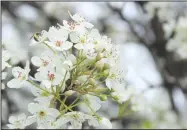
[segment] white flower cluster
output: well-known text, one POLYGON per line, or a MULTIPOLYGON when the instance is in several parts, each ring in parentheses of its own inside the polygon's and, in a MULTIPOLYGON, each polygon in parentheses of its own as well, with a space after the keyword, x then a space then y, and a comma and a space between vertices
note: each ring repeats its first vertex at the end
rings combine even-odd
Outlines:
MULTIPOLYGON (((3 71, 8 67, 12 67, 11 66, 8 62, 11 57, 10 53, 8 52, 10 51, 5 50, 7 49, 2 48, 2 63, 1 76, 1 80, 4 80, 7 76, 7 72, 3 71)), ((0 89, 5 89, 5 86, 3 82, 2 84, 2 88, 0 89)))
POLYGON ((173 51, 180 56, 181 59, 187 59, 187 34, 186 36, 187 32, 187 15, 183 17, 179 17, 179 19, 174 28, 175 34, 173 38, 169 39, 169 40, 167 44, 166 49, 169 51, 173 51))
MULTIPOLYGON (((64 20, 63 25, 58 25, 58 27, 51 26, 48 31, 42 31, 39 35, 38 33, 34 34, 35 41, 33 45, 41 44, 46 46, 48 48, 39 56, 33 56, 31 59, 31 63, 38 68, 34 77, 29 76, 30 69, 28 60, 24 69, 19 67, 13 67, 12 72, 14 78, 7 83, 7 86, 11 88, 18 88, 23 87, 26 82, 32 84, 31 91, 36 98, 33 103, 29 103, 28 110, 32 115, 27 117, 23 114, 22 114, 17 117, 10 117, 8 127, 11 128, 19 128, 21 129, 35 122, 37 123, 37 128, 41 128, 45 129, 50 128, 65 128, 65 127, 69 121, 71 125, 68 128, 82 128, 82 122, 88 121, 88 125, 98 128, 112 128, 110 120, 104 117, 100 117, 96 112, 102 106, 93 98, 98 98, 102 101, 104 101, 111 97, 117 102, 122 103, 127 100, 127 96, 123 96, 117 89, 115 84, 120 84, 124 81, 122 72, 119 68, 119 47, 110 41, 112 40, 106 36, 100 34, 98 30, 94 28, 92 24, 85 21, 85 18, 78 14, 70 15, 73 20, 71 22, 64 20), (74 111, 73 108, 83 104, 88 108, 88 112, 74 111), (66 105, 66 99, 72 96, 77 97, 70 105, 66 105), (104 81, 107 87, 103 87, 104 81)), ((8 56, 4 54, 3 65, 8 66, 7 62, 8 56)))

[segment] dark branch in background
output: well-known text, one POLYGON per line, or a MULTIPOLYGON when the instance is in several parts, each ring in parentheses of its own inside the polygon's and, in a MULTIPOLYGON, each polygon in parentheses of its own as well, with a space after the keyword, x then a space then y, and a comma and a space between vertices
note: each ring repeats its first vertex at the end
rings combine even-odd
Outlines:
MULTIPOLYGON (((132 32, 138 39, 140 43, 146 46, 152 55, 154 59, 156 65, 163 79, 163 85, 166 89, 168 92, 171 104, 172 104, 172 108, 178 115, 178 111, 174 103, 174 100, 172 94, 173 88, 178 87, 176 86, 180 87, 180 84, 177 82, 171 82, 169 78, 168 80, 168 68, 176 62, 175 60, 170 57, 172 57, 170 53, 168 53, 165 47, 167 42, 164 37, 164 32, 161 24, 156 13, 155 14, 155 15, 151 22, 152 28, 153 31, 156 37, 156 39, 153 44, 152 43, 150 47, 146 42, 145 39, 139 36, 137 32, 135 31, 134 26, 133 24, 124 17, 121 10, 113 7, 109 4, 108 3, 108 7, 115 13, 119 15, 122 20, 128 23, 132 32), (158 60, 160 59, 164 59, 165 62, 164 67, 158 60)), ((181 69, 178 65, 178 69, 175 71, 179 71, 181 69)), ((139 3, 141 6, 142 7, 144 3, 139 3)), ((181 63, 180 61, 179 66, 181 63)), ((171 75, 174 76, 176 75, 171 75)))

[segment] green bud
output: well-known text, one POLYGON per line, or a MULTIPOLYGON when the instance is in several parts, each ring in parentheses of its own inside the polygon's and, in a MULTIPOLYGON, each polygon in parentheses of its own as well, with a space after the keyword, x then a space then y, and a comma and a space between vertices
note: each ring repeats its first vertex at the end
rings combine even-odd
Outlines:
POLYGON ((75 91, 69 90, 64 93, 66 96, 70 96, 75 93, 75 91))
POLYGON ((96 62, 96 67, 100 72, 102 70, 104 65, 100 62, 96 62))
POLYGON ((99 95, 100 100, 102 101, 106 101, 107 100, 107 96, 105 95, 99 95))
POLYGON ((110 91, 111 92, 115 92, 115 91, 112 87, 110 91))
POLYGON ((101 53, 99 53, 96 58, 97 61, 101 60, 103 58, 103 54, 101 53))
POLYGON ((77 80, 75 80, 74 83, 74 85, 80 85, 80 82, 77 80))
POLYGON ((95 79, 91 78, 90 77, 89 82, 91 85, 95 85, 96 82, 95 79))
POLYGON ((91 75, 91 71, 87 71, 83 73, 86 75, 91 75))
POLYGON ((116 96, 112 96, 112 98, 116 101, 120 100, 119 99, 119 97, 115 95, 116 96))
POLYGON ((104 69, 103 67, 104 70, 109 69, 110 69, 110 65, 106 63, 104 63, 104 69))
POLYGON ((106 78, 109 74, 109 69, 106 69, 106 71, 105 69, 103 73, 104 75, 106 78))

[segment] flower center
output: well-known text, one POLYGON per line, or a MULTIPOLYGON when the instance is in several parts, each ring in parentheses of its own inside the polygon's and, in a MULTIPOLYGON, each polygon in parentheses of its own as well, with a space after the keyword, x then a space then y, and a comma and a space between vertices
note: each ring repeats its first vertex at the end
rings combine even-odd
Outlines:
POLYGON ((74 30, 75 28, 75 26, 76 24, 72 22, 68 22, 69 28, 70 30, 74 30))
POLYGON ((55 77, 56 76, 52 73, 48 73, 48 76, 49 80, 53 80, 55 77))
POLYGON ((46 114, 42 111, 40 111, 40 116, 44 116, 46 114))
POLYGON ((39 118, 42 119, 45 117, 46 113, 44 111, 40 111, 39 114, 39 118))
POLYGON ((21 78, 22 76, 22 72, 19 72, 18 70, 18 78, 21 78))
POLYGON ((41 59, 43 63, 44 66, 46 66, 50 63, 49 62, 43 59, 41 59))
POLYGON ((85 38, 81 37, 80 40, 80 42, 84 44, 86 42, 85 38))
POLYGON ((17 78, 21 80, 23 80, 25 77, 23 73, 19 71, 17 71, 18 75, 18 77, 17 78))
POLYGON ((58 48, 59 47, 64 43, 61 41, 57 40, 55 44, 58 48))

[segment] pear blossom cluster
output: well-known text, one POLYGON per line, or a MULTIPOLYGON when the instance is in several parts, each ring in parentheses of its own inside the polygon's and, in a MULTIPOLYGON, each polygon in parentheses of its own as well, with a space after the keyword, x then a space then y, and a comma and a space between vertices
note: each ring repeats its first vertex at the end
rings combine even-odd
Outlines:
MULTIPOLYGON (((112 128, 112 124, 108 118, 100 116, 97 112, 101 107, 100 102, 112 99, 120 104, 128 100, 133 90, 128 90, 129 94, 124 96, 118 87, 120 87, 124 83, 123 72, 120 68, 119 63, 119 45, 114 44, 109 37, 101 34, 98 30, 94 28, 94 25, 86 21, 84 17, 79 14, 72 15, 69 13, 72 20, 70 21, 63 20, 63 25, 58 24, 55 26, 50 27, 48 31, 44 30, 40 33, 33 34, 33 42, 29 45, 33 46, 42 45, 46 47, 45 51, 41 55, 33 56, 30 61, 26 61, 25 67, 23 68, 17 66, 12 68, 12 72, 13 78, 7 83, 7 87, 16 89, 24 87, 28 84, 30 84, 30 89, 33 95, 36 97, 33 102, 28 104, 28 110, 31 114, 27 116, 23 113, 17 116, 11 116, 9 119, 10 124, 6 125, 12 129, 22 129, 36 122, 38 129, 57 129, 70 128, 81 129, 84 122, 88 122, 88 125, 97 128, 112 128), (30 65, 34 65, 37 69, 34 76, 29 75, 31 70, 30 65), (67 99, 71 97, 75 98, 70 105, 66 104, 67 99), (75 107, 84 107, 85 111, 74 110, 75 107)), ((5 50, 3 53, 3 67, 9 67, 7 61, 10 57, 5 50)))

